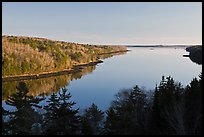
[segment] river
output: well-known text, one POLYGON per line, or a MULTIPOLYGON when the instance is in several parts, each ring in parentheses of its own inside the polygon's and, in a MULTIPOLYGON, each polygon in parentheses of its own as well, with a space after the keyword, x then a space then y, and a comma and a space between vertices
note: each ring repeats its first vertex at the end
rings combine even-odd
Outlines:
MULTIPOLYGON (((191 61, 189 58, 183 57, 184 54, 188 54, 183 47, 174 48, 172 47, 157 47, 153 48, 147 47, 133 47, 127 49, 131 50, 125 54, 115 56, 103 60, 104 62, 96 65, 85 68, 81 73, 74 74, 42 79, 26 81, 28 83, 30 90, 30 94, 34 96, 43 95, 48 96, 53 92, 58 92, 62 87, 66 87, 71 94, 72 95, 71 100, 76 102, 75 108, 83 109, 90 106, 94 102, 100 109, 105 110, 109 107, 111 102, 114 98, 114 95, 122 89, 125 88, 131 88, 137 84, 138 86, 147 90, 154 89, 156 85, 160 82, 162 76, 171 76, 177 81, 181 82, 182 85, 185 86, 190 83, 193 78, 198 76, 202 70, 202 65, 199 65, 191 61)), ((2 104, 5 109, 12 109, 12 107, 7 106, 4 101, 6 100, 7 96, 15 92, 15 87, 18 82, 8 82, 3 84, 3 93, 2 104)), ((45 101, 40 103, 44 106, 45 101)))

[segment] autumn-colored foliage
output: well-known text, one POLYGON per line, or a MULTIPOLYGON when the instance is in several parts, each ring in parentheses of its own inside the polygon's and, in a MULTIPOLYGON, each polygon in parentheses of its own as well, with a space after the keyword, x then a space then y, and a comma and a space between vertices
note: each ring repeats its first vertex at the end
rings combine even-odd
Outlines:
POLYGON ((60 41, 55 41, 43 38, 28 37, 18 36, 2 36, 2 68, 2 72, 3 76, 7 76, 25 74, 34 74, 42 72, 54 71, 58 71, 64 69, 68 69, 72 68, 75 64, 87 63, 92 62, 104 57, 101 54, 120 51, 125 51, 127 47, 117 46, 94 45, 73 43, 60 41))

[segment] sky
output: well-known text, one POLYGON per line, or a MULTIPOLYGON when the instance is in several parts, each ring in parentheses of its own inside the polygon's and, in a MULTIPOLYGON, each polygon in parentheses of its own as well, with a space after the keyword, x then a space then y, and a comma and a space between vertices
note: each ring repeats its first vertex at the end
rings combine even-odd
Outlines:
POLYGON ((124 2, 19 2, 17 3, 13 2, 2 2, 2 35, 28 36, 48 38, 48 39, 79 43, 94 44, 135 45, 147 45, 162 44, 166 45, 181 44, 183 45, 202 44, 202 2, 124 2))

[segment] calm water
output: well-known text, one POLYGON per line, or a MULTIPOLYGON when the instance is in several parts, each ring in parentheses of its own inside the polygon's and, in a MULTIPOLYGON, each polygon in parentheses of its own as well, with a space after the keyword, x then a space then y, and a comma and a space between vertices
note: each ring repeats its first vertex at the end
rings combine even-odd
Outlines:
MULTIPOLYGON (((71 94, 72 96, 71 100, 76 102, 75 108, 78 108, 83 109, 90 106, 93 102, 98 105, 99 109, 105 110, 109 107, 111 102, 114 98, 114 96, 120 89, 127 88, 131 88, 137 84, 141 87, 145 87, 145 90, 154 89, 156 84, 159 84, 162 76, 171 76, 177 81, 181 82, 183 86, 186 86, 193 78, 198 76, 202 70, 202 66, 192 62, 189 58, 185 58, 181 55, 185 54, 189 54, 185 50, 185 48, 153 48, 155 49, 136 47, 138 48, 129 48, 131 51, 126 54, 112 57, 104 60, 104 63, 99 64, 93 68, 86 71, 86 75, 82 74, 77 78, 64 78, 65 86, 71 94)), ((4 107, 9 109, 5 104, 3 100, 2 102, 4 107)), ((50 82, 50 85, 55 83, 50 82)), ((50 90, 53 88, 47 88, 50 90)), ((40 103, 44 104, 45 102, 40 103)))

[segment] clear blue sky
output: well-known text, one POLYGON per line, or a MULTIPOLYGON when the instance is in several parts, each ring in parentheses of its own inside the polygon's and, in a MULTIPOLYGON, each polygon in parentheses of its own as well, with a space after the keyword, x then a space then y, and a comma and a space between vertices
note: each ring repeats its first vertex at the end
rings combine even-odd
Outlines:
POLYGON ((95 44, 170 44, 202 44, 202 2, 196 2, 181 3, 177 2, 171 3, 166 2, 162 3, 154 2, 155 3, 137 2, 111 2, 68 2, 55 2, 43 3, 39 2, 31 3, 32 2, 24 3, 20 2, 16 3, 8 2, 3 2, 2 11, 2 35, 14 35, 29 36, 44 37, 55 40, 62 40, 72 42, 95 44))

